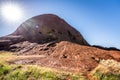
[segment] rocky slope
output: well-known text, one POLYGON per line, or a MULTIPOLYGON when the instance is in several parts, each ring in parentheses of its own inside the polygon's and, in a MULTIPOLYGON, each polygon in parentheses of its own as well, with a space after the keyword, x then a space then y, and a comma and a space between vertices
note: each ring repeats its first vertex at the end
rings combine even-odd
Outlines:
POLYGON ((13 49, 10 50, 18 50, 15 52, 18 52, 18 55, 44 55, 44 57, 36 58, 30 58, 20 59, 13 61, 11 61, 11 63, 27 64, 36 64, 53 68, 62 69, 68 71, 77 72, 88 73, 98 65, 101 60, 114 59, 112 60, 120 61, 120 51, 112 51, 103 50, 98 48, 87 46, 85 46, 70 42, 66 41, 60 41, 62 42, 55 43, 51 43, 39 44, 27 42, 24 42, 13 45, 17 47, 13 49))

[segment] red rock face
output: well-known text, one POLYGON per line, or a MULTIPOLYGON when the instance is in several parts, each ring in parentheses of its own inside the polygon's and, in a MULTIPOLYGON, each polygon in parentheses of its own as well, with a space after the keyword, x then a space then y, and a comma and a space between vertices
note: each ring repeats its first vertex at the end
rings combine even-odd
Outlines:
POLYGON ((51 14, 44 14, 42 15, 36 16, 32 18, 29 19, 20 25, 15 32, 7 36, 1 37, 0 38, 0 49, 3 49, 10 45, 24 41, 27 41, 37 43, 48 43, 52 41, 57 42, 64 41, 68 41, 76 43, 83 45, 90 45, 87 42, 80 33, 68 24, 62 19, 55 15, 51 14))
POLYGON ((52 41, 69 41, 81 44, 82 45, 88 45, 88 44, 81 34, 76 30, 68 24, 62 19, 55 15, 51 14, 44 14, 42 15, 36 16, 30 19, 29 19, 20 25, 18 28, 12 35, 22 35, 26 41, 41 43, 44 43, 52 41))

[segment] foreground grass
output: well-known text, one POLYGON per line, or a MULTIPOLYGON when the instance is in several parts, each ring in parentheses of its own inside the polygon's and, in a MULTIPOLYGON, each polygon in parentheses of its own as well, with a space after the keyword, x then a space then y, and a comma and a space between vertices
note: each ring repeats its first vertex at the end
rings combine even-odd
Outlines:
MULTIPOLYGON (((36 65, 23 65, 9 64, 5 62, 7 61, 14 60, 20 58, 25 58, 29 56, 20 56, 12 55, 12 53, 8 52, 3 52, 5 51, 1 52, 0 53, 0 80, 120 80, 120 62, 119 62, 112 60, 102 60, 96 68, 91 71, 88 75, 88 78, 90 79, 86 79, 86 77, 81 74, 76 73, 78 74, 57 70, 45 67, 43 67, 36 65)), ((31 57, 30 55, 29 57, 31 57)))
POLYGON ((22 65, 11 65, 0 63, 0 80, 85 80, 84 76, 80 75, 73 74, 69 73, 60 72, 52 70, 53 69, 45 68, 35 65, 26 65, 28 66, 22 65))
POLYGON ((0 52, 0 80, 86 80, 85 76, 84 76, 81 74, 76 74, 68 72, 60 71, 53 69, 45 67, 43 67, 36 65, 23 65, 9 64, 5 62, 7 61, 13 60, 12 58, 14 58, 15 59, 17 56, 10 54, 12 53, 6 52, 0 52))
POLYGON ((89 80, 120 80, 120 62, 119 62, 112 60, 102 60, 98 66, 90 73, 91 77, 91 79, 89 80))

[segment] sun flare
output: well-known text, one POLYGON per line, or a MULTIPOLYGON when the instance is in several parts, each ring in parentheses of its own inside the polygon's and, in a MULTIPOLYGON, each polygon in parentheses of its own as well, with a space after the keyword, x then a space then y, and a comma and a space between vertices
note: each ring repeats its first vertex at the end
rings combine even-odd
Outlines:
POLYGON ((15 4, 4 4, 6 5, 2 5, 1 8, 1 12, 2 18, 3 16, 5 20, 12 22, 16 22, 22 19, 23 15, 22 9, 17 5, 15 4))

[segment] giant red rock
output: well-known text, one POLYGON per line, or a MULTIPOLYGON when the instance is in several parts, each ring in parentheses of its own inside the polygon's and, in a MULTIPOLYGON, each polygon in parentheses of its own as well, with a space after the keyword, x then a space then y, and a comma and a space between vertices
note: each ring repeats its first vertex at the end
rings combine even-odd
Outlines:
POLYGON ((83 45, 89 45, 88 43, 83 37, 76 29, 71 26, 65 21, 59 17, 55 15, 51 14, 44 14, 42 15, 36 16, 29 19, 23 23, 18 27, 16 31, 11 34, 0 38, 0 47, 4 47, 5 45, 5 47, 9 45, 17 43, 22 41, 26 41, 39 43, 42 44, 40 43, 45 43, 53 41, 59 42, 60 41, 68 41, 76 43, 83 45), (7 45, 6 44, 7 42, 7 45))

